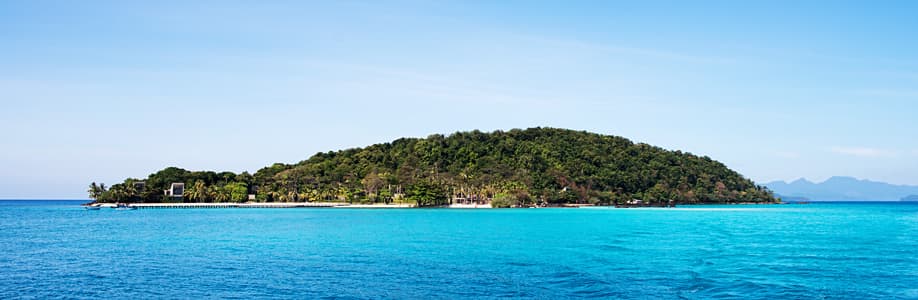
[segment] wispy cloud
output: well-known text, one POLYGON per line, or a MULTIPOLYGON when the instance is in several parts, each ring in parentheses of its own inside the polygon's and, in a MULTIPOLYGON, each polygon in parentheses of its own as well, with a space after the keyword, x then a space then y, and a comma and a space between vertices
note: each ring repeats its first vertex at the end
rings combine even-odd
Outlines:
POLYGON ((881 157, 892 157, 896 156, 896 152, 884 149, 875 148, 867 147, 843 147, 838 146, 832 147, 829 150, 834 153, 845 155, 861 157, 868 157, 872 158, 881 157))

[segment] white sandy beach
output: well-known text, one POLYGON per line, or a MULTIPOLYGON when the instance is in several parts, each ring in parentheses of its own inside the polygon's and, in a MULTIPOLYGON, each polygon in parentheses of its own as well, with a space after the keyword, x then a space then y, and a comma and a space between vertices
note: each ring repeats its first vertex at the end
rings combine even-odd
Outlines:
MULTIPOLYGON (((144 209, 142 208, 295 208, 318 207, 347 208, 370 208, 374 209, 397 208, 412 208, 417 206, 409 203, 386 204, 351 204, 344 202, 275 202, 273 203, 133 203, 128 206, 144 209)), ((453 204, 445 207, 449 208, 468 209, 492 208, 491 204, 453 204)), ((102 203, 93 205, 105 208, 115 208, 117 205, 113 203, 102 203)))
POLYGON ((452 204, 447 207, 452 208, 470 209, 477 208, 491 208, 493 207, 489 204, 452 204))

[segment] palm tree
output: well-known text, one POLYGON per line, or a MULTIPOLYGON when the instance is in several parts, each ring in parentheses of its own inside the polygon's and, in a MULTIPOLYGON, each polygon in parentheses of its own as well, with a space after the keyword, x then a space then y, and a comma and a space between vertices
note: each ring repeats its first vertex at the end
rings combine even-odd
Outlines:
POLYGON ((322 194, 320 190, 312 188, 311 188, 306 191, 305 195, 305 199, 310 202, 317 201, 321 199, 322 199, 322 194))
POLYGON ((340 201, 346 201, 350 203, 351 203, 351 200, 349 196, 350 194, 349 190, 345 187, 339 184, 339 186, 336 191, 336 196, 339 202, 340 201))
POLYGON ((288 193, 284 190, 280 191, 278 191, 274 192, 276 196, 275 199, 274 197, 275 202, 288 202, 289 200, 289 193, 288 193))
POLYGON ((98 185, 94 182, 92 182, 89 187, 87 191, 89 195, 89 198, 94 200, 94 202, 97 201, 102 194, 102 191, 98 185))
POLYGON ((274 190, 271 190, 265 193, 266 197, 267 195, 266 202, 268 198, 269 199, 273 202, 279 202, 279 198, 280 198, 282 194, 274 190))
POLYGON ((100 196, 100 200, 103 201, 112 201, 114 197, 111 194, 109 189, 104 183, 100 183, 99 186, 100 196))
POLYGON ((117 202, 121 202, 130 197, 130 192, 126 190, 125 185, 123 184, 117 184, 113 185, 109 192, 110 195, 113 200, 117 202))
POLYGON ((186 189, 183 196, 188 199, 193 201, 198 202, 205 200, 207 200, 209 196, 207 187, 203 181, 198 180, 192 187, 186 189))
POLYGON ((229 202, 229 201, 231 197, 229 193, 223 188, 215 186, 211 186, 210 190, 211 198, 212 200, 213 198, 215 202, 229 202))
POLYGON ((134 181, 127 181, 121 187, 123 199, 127 202, 133 202, 135 199, 137 195, 137 191, 134 185, 134 181))
POLYGON ((198 198, 198 193, 194 185, 190 186, 187 186, 183 192, 182 196, 185 200, 193 202, 194 200, 198 200, 195 198, 198 198))

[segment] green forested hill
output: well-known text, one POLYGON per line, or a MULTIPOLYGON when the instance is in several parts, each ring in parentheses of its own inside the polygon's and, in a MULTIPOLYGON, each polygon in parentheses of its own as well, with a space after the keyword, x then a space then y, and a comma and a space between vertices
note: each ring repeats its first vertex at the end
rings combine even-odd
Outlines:
POLYGON ((254 175, 210 172, 193 172, 171 167, 150 175, 145 181, 144 191, 131 191, 134 178, 98 194, 100 200, 127 199, 138 201, 162 201, 162 191, 172 182, 184 182, 187 188, 185 201, 244 201, 246 193, 256 193, 258 201, 317 201, 338 200, 361 202, 415 201, 422 205, 444 204, 454 198, 479 199, 495 199, 497 206, 539 203, 580 203, 611 204, 637 199, 653 202, 674 200, 678 203, 776 202, 771 192, 710 158, 632 142, 625 138, 571 130, 548 128, 488 132, 457 132, 448 136, 434 135, 422 139, 406 138, 361 148, 316 154, 307 160, 294 164, 278 164, 258 170, 254 175))

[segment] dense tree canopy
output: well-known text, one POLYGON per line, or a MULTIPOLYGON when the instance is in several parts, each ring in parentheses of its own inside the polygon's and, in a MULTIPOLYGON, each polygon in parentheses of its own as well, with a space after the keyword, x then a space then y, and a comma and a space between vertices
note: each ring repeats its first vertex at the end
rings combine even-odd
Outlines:
POLYGON ((621 137, 552 128, 531 128, 487 133, 478 131, 460 132, 445 136, 437 134, 424 138, 406 138, 362 148, 320 153, 296 164, 277 164, 257 170, 256 174, 223 172, 193 172, 177 168, 168 168, 150 175, 144 182, 144 191, 133 190, 135 179, 130 179, 105 191, 90 187, 90 194, 101 200, 163 201, 163 190, 175 181, 188 185, 186 201, 246 201, 242 195, 255 194, 258 201, 323 201, 378 202, 409 201, 422 205, 440 205, 459 198, 474 201, 497 198, 502 205, 527 205, 539 203, 575 203, 612 204, 637 199, 653 202, 674 201, 680 203, 776 202, 771 192, 710 158, 633 142, 621 137))

